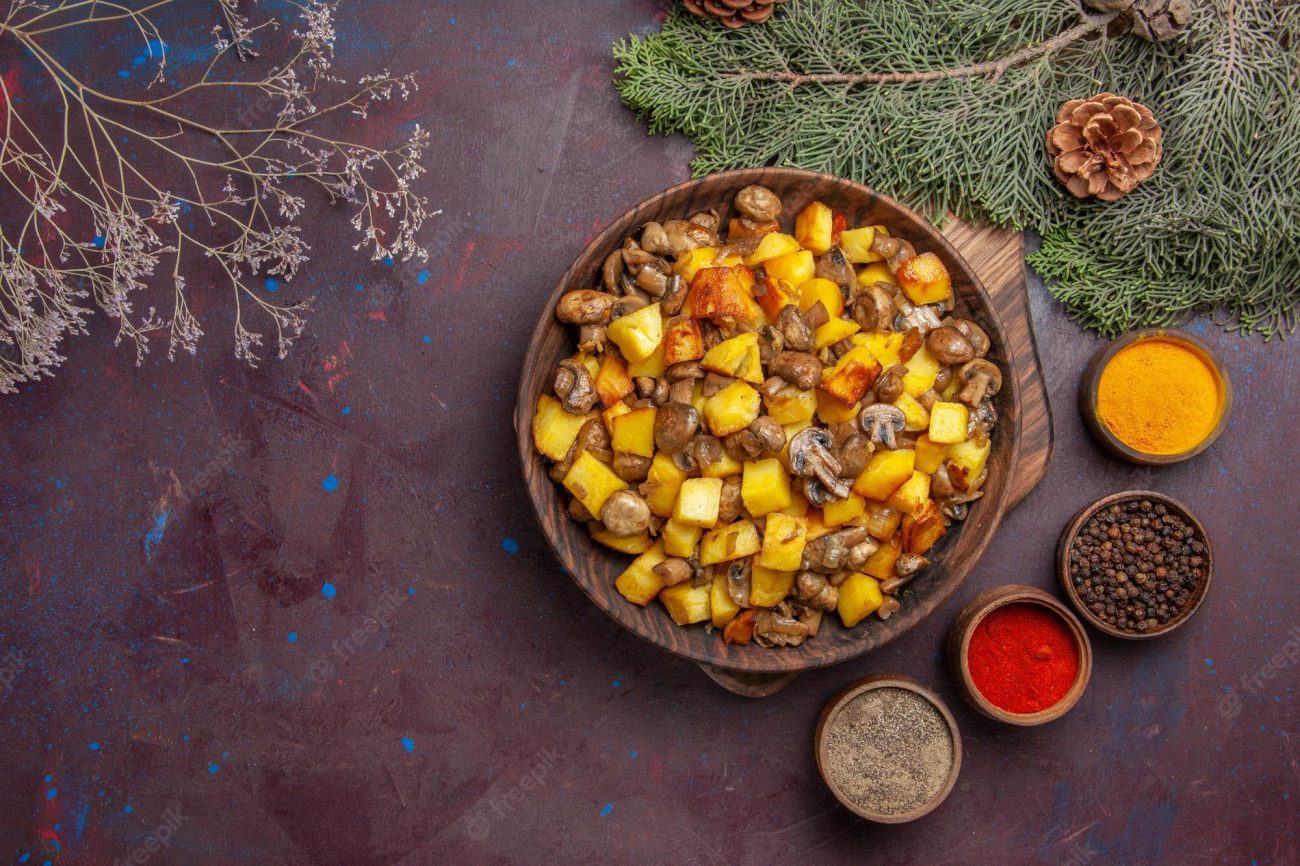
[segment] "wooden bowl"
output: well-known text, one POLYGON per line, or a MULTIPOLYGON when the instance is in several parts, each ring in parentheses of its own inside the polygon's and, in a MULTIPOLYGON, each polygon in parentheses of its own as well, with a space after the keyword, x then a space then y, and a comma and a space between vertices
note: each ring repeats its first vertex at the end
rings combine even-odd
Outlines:
POLYGON ((1059 718, 1071 709, 1082 696, 1089 682, 1092 668, 1092 652, 1090 642, 1083 626, 1065 605, 1043 590, 1026 585, 1003 585, 985 591, 977 596, 962 610, 949 633, 947 645, 947 654, 953 676, 964 699, 980 713, 995 720, 1018 726, 1037 726, 1059 718), (997 608, 1016 603, 1036 604, 1058 615, 1073 635, 1079 652, 1079 672, 1073 685, 1057 703, 1041 711, 1026 714, 1009 712, 990 703, 974 684, 969 671, 968 654, 971 637, 983 618, 997 608))
POLYGON ((1227 427, 1233 400, 1233 391, 1229 375, 1219 356, 1205 343, 1187 332, 1171 329, 1152 328, 1131 331, 1105 344, 1094 354, 1085 370, 1079 391, 1079 409, 1085 425, 1094 439, 1112 454, 1135 464, 1157 466, 1170 465, 1190 459, 1209 447, 1227 427), (1098 391, 1102 372, 1113 357, 1126 347, 1143 340, 1161 340, 1181 344, 1199 356, 1215 374, 1219 387, 1219 413, 1217 422, 1208 435, 1194 447, 1186 451, 1169 455, 1151 454, 1136 449, 1120 440, 1101 419, 1098 410, 1098 391))
POLYGON ((962 745, 960 733, 954 717, 938 695, 907 676, 900 675, 878 674, 857 680, 840 690, 825 705, 819 718, 814 737, 814 751, 820 776, 827 786, 843 806, 859 816, 873 822, 895 824, 913 821, 931 812, 943 802, 955 786, 962 762, 962 745), (859 806, 847 797, 827 768, 825 730, 840 710, 856 697, 867 691, 880 688, 898 688, 913 692, 928 700, 945 720, 953 741, 953 763, 947 782, 932 799, 910 812, 895 814, 880 814, 871 812, 859 806))
POLYGON ((1057 565, 1058 579, 1072 606, 1090 625, 1109 635, 1128 640, 1143 640, 1167 634, 1187 621, 1197 610, 1208 592, 1213 573, 1213 555, 1211 543, 1203 525, 1183 503, 1167 495, 1145 490, 1128 490, 1106 496, 1081 509, 1064 528, 1058 542, 1057 551, 1057 565), (1097 617, 1079 596, 1070 577, 1068 551, 1085 522, 1095 513, 1115 503, 1134 499, 1148 499, 1164 505, 1191 525, 1204 546, 1205 576, 1197 587, 1189 605, 1179 616, 1152 631, 1138 633, 1122 631, 1097 617))
POLYGON ((526 352, 515 415, 518 450, 528 491, 545 536, 563 566, 595 604, 632 633, 679 656, 726 670, 774 674, 808 670, 851 659, 902 635, 935 610, 955 590, 983 553, 1004 513, 1019 449, 1021 420, 1019 383, 1011 371, 1011 344, 984 286, 957 252, 931 225, 902 205, 859 184, 827 175, 785 167, 725 172, 686 182, 651 198, 614 221, 581 253, 539 308, 539 319, 526 352), (934 251, 950 270, 959 311, 981 325, 991 337, 990 359, 1008 373, 994 403, 1001 420, 994 436, 984 497, 972 506, 966 525, 949 533, 929 555, 933 562, 898 595, 903 609, 884 621, 877 618, 845 630, 834 615, 824 618, 819 635, 797 647, 765 649, 756 645, 725 645, 718 634, 697 626, 686 628, 675 625, 658 603, 641 609, 622 598, 612 584, 631 559, 594 543, 585 527, 569 519, 559 487, 548 478, 546 461, 536 451, 531 440, 531 421, 538 396, 548 388, 556 363, 575 352, 575 329, 559 322, 553 312, 561 293, 598 284, 604 258, 646 222, 686 217, 705 208, 717 208, 725 221, 731 216, 733 195, 748 184, 765 184, 784 201, 783 225, 788 227, 796 213, 816 198, 846 215, 849 224, 887 224, 893 233, 912 242, 919 252, 934 251))

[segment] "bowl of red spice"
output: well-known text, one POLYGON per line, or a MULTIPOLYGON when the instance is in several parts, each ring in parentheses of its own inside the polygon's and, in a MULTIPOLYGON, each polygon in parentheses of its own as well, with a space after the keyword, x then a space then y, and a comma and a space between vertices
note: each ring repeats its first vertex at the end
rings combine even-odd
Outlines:
POLYGON ((1058 579, 1071 604, 1092 626, 1109 635, 1126 639, 1143 639, 1165 635, 1191 618, 1208 592, 1213 572, 1213 555, 1206 529, 1187 507, 1174 498, 1149 490, 1128 490, 1106 496, 1080 510, 1063 530, 1057 549, 1058 579))
POLYGON ((1084 627, 1065 605, 1042 589, 1021 585, 1005 585, 982 592, 963 609, 948 636, 948 657, 961 694, 972 707, 987 717, 1018 726, 1041 725, 1059 718, 1074 706, 1087 688, 1092 668, 1092 650, 1084 627))

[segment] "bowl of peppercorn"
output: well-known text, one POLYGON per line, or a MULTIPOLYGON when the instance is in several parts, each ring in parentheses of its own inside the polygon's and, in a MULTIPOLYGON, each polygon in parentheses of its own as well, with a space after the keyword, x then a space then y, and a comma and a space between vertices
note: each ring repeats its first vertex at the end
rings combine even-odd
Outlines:
POLYGON ((1195 613, 1208 591, 1214 568, 1210 542, 1202 524, 1186 506, 1171 497, 1151 491, 1135 490, 1111 494, 1083 508, 1067 525, 1057 546, 1058 576, 1065 593, 1078 613, 1098 630, 1122 639, 1145 639, 1165 635, 1184 623, 1195 613))

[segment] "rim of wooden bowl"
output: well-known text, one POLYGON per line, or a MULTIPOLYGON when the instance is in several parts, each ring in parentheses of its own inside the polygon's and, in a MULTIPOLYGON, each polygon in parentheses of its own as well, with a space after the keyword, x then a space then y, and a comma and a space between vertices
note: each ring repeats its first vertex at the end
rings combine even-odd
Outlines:
POLYGON ((830 791, 843 806, 860 817, 877 823, 896 824, 917 820, 933 811, 944 802, 954 788, 961 768, 963 751, 961 735, 956 720, 946 705, 936 693, 912 678, 901 674, 875 674, 853 681, 835 693, 822 709, 814 734, 814 753, 819 774, 830 791), (863 693, 881 688, 899 688, 916 693, 934 705, 947 724, 953 743, 953 763, 945 784, 933 798, 910 812, 893 815, 873 813, 855 804, 846 796, 827 770, 825 763, 825 730, 838 712, 851 701, 863 693))
POLYGON ((1164 466, 1179 463, 1198 455, 1216 441, 1228 425, 1233 403, 1233 387, 1227 369, 1219 355, 1206 343, 1186 331, 1164 328, 1145 328, 1131 331, 1110 341, 1095 352, 1085 369, 1079 390, 1079 409, 1083 421, 1092 436, 1105 450, 1120 458, 1139 465, 1164 466), (1132 447, 1118 438, 1100 418, 1097 408, 1098 392, 1101 375, 1107 364, 1122 350, 1138 342, 1153 339, 1181 343, 1201 357, 1214 374, 1219 387, 1219 416, 1216 424, 1205 438, 1194 447, 1186 451, 1168 455, 1149 454, 1132 447))
MULTIPOLYGON (((987 526, 961 561, 949 562, 946 555, 970 527, 965 524, 940 542, 939 554, 923 574, 903 590, 905 606, 886 621, 873 620, 844 631, 828 616, 819 635, 797 647, 726 646, 716 634, 703 641, 656 628, 645 618, 647 614, 668 618, 658 604, 647 610, 630 604, 609 587, 597 589, 600 567, 593 567, 590 556, 625 557, 593 543, 583 529, 581 540, 567 539, 557 527, 566 519, 560 497, 531 441, 531 420, 541 386, 535 373, 543 360, 540 351, 554 327, 552 311, 562 292, 591 284, 605 256, 648 219, 666 218, 658 212, 672 200, 685 199, 684 208, 718 207, 723 218, 731 212, 734 194, 748 184, 767 184, 781 190, 817 185, 823 197, 833 187, 837 198, 853 202, 855 210, 889 210, 892 229, 924 249, 938 253, 952 273, 954 285, 968 295, 959 309, 984 325, 1005 368, 1012 369, 1013 350, 1004 326, 982 281, 946 238, 913 210, 859 183, 825 174, 792 168, 758 168, 720 172, 678 184, 638 204, 613 221, 579 253, 545 301, 525 353, 514 418, 518 454, 533 508, 549 545, 569 575, 598 607, 633 634, 678 656, 725 670, 762 674, 777 674, 810 670, 846 661, 903 635, 940 606, 956 590, 992 540, 1003 514, 1018 461, 1020 441, 1020 385, 1015 375, 1007 375, 996 401, 1002 418, 998 435, 1007 437, 1005 471, 985 483, 986 496, 974 505, 968 523, 974 523, 977 508, 987 526), (691 193, 702 188, 697 200, 691 193)), ((572 335, 565 335, 566 345, 572 345, 572 335)))
POLYGON ((1093 662, 1091 644, 1084 626, 1069 608, 1052 595, 1038 588, 1025 585, 1010 584, 992 588, 977 595, 960 613, 949 633, 947 649, 949 662, 960 693, 970 706, 985 716, 1008 724, 1025 727, 1042 725, 1060 718, 1078 703, 1090 682, 1093 662), (1037 712, 1025 714, 1014 713, 1001 709, 987 700, 975 685, 969 671, 968 656, 970 640, 977 626, 990 612, 1005 606, 1018 603, 1034 604, 1047 608, 1060 617, 1072 634, 1079 652, 1079 671, 1072 686, 1056 704, 1037 712))
POLYGON ((1075 611, 1093 627, 1106 634, 1126 640, 1145 640, 1165 635, 1182 625, 1194 615, 1208 594, 1213 575, 1214 567, 1212 544, 1204 526, 1184 503, 1168 495, 1148 490, 1127 490, 1105 496, 1080 509, 1062 531, 1057 548, 1057 567, 1058 581, 1075 611), (1191 603, 1178 617, 1152 631, 1137 633, 1122 631, 1097 617, 1079 596, 1070 578, 1068 551, 1078 533, 1089 517, 1112 504, 1133 499, 1150 499, 1175 511, 1191 525, 1204 546, 1205 576, 1198 585, 1191 603))

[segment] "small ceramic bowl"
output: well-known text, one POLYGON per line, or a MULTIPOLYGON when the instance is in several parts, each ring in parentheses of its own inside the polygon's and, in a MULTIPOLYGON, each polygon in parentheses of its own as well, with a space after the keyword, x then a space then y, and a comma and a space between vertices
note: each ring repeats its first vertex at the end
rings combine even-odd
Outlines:
POLYGON ((1029 586, 1012 584, 992 588, 978 595, 962 610, 949 633, 947 648, 949 664, 962 696, 975 710, 992 719, 1018 726, 1038 726, 1059 718, 1071 709, 1082 696, 1089 682, 1092 668, 1092 653, 1089 639, 1083 626, 1065 605, 1043 590, 1029 586), (1038 605, 1059 617, 1073 635, 1079 655, 1079 671, 1074 683, 1062 698, 1050 707, 1034 713, 1012 713, 996 706, 986 699, 973 682, 968 665, 968 654, 971 638, 976 628, 989 613, 1001 607, 1021 603, 1038 605))
POLYGON ((1227 370, 1218 355, 1205 343, 1189 333, 1170 329, 1153 328, 1132 331, 1112 340, 1096 352, 1085 369, 1079 391, 1079 408, 1085 425, 1094 439, 1112 454, 1135 464, 1158 466, 1169 465, 1187 460, 1209 447, 1227 427, 1233 400, 1233 390, 1227 370), (1197 354, 1213 372, 1219 386, 1219 405, 1217 422, 1210 432, 1191 449, 1174 454, 1152 454, 1138 450, 1119 439, 1101 419, 1098 410, 1098 390, 1103 370, 1120 351, 1135 343, 1146 340, 1160 340, 1178 344, 1197 354))
POLYGON ((1103 497, 1080 510, 1065 527, 1058 542, 1057 553, 1057 568, 1059 581, 1072 606, 1089 624, 1108 635, 1129 640, 1142 640, 1162 636, 1182 625, 1195 613, 1207 594, 1213 574, 1213 555, 1210 541, 1203 525, 1187 507, 1176 499, 1153 491, 1129 490, 1103 497), (1186 609, 1177 617, 1165 624, 1147 632, 1131 632, 1123 631, 1100 619, 1088 608, 1074 586, 1069 571, 1069 549, 1082 527, 1092 515, 1115 503, 1134 499, 1149 499, 1153 502, 1164 505, 1192 526, 1199 541, 1204 545, 1205 574, 1186 609))
POLYGON ((819 773, 827 786, 843 806, 863 818, 878 823, 896 824, 910 822, 930 813, 943 802, 955 786, 962 760, 962 743, 956 721, 942 700, 933 692, 909 677, 899 675, 877 674, 854 681, 836 693, 824 707, 817 725, 814 740, 814 749, 819 773), (952 764, 946 781, 932 798, 909 812, 890 814, 872 812, 854 803, 839 785, 828 765, 825 733, 839 712, 847 705, 865 692, 884 688, 896 688, 913 692, 932 704, 947 725, 953 744, 952 764))

